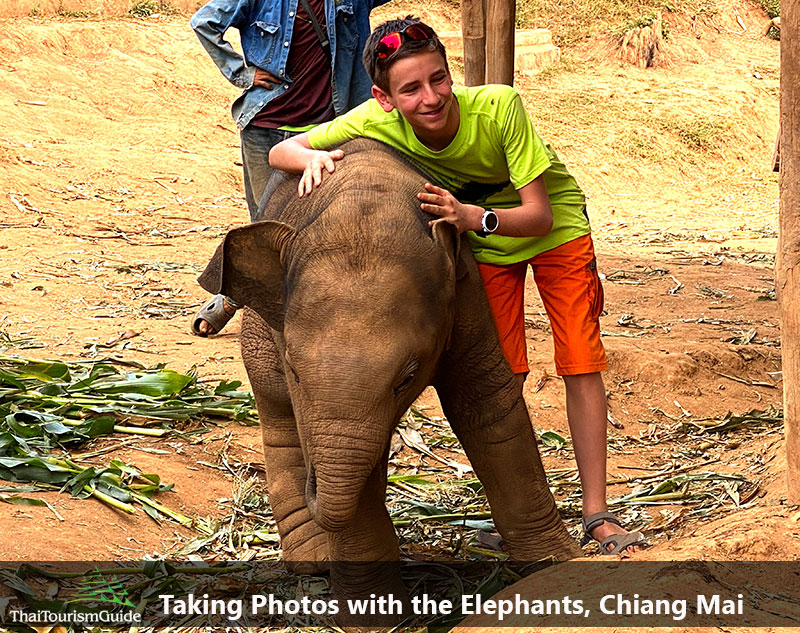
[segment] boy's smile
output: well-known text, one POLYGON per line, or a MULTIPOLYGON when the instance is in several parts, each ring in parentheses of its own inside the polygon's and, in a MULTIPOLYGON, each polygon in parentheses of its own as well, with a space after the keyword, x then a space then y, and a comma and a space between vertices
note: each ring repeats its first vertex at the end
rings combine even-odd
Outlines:
POLYGON ((389 94, 374 86, 372 93, 386 112, 396 109, 409 123, 420 141, 431 149, 438 151, 448 146, 456 136, 460 122, 458 104, 452 93, 452 79, 447 66, 441 54, 436 51, 425 51, 395 61, 389 70, 389 94))

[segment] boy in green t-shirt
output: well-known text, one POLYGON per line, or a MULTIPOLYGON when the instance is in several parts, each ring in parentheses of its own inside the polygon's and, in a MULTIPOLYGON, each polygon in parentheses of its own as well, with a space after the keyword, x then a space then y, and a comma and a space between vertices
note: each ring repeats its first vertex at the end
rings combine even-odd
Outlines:
POLYGON ((454 89, 443 46, 430 27, 410 16, 380 24, 369 37, 362 58, 373 83, 373 98, 346 114, 277 145, 270 152, 270 166, 286 171, 303 173, 298 188, 299 196, 311 194, 344 155, 341 149, 327 149, 359 136, 376 139, 396 148, 444 186, 427 185, 418 195, 423 210, 439 216, 434 222, 451 222, 469 241, 480 270, 505 357, 522 384, 529 370, 524 325, 524 280, 530 264, 553 330, 556 368, 565 381, 568 417, 583 491, 583 525, 586 539, 597 539, 604 554, 636 550, 644 541, 640 532, 628 533, 606 509, 606 439, 607 405, 601 372, 607 367, 598 321, 603 304, 603 292, 597 272, 583 192, 550 146, 544 143, 533 129, 518 94, 512 87, 495 85, 454 89))

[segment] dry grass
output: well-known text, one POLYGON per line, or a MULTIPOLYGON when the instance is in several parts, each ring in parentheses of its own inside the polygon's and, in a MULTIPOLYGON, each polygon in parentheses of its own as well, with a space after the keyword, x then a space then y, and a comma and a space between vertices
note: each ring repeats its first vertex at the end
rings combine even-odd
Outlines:
MULTIPOLYGON (((517 0, 517 28, 550 28, 556 45, 569 47, 589 38, 622 32, 633 27, 651 23, 658 10, 662 12, 667 19, 669 14, 702 15, 713 15, 717 10, 717 0, 517 0)), ((762 0, 768 2, 774 0, 762 0)))

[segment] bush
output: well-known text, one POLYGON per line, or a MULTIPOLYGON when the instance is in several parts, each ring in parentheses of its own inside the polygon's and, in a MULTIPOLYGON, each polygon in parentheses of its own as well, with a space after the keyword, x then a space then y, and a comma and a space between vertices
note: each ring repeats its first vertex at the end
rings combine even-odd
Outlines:
POLYGON ((780 41, 780 28, 776 27, 775 25, 771 25, 767 32, 767 37, 771 38, 771 39, 780 41))
POLYGON ((147 18, 155 14, 165 14, 169 15, 179 13, 175 8, 171 6, 168 0, 138 0, 130 7, 129 14, 141 18, 147 18))
MULTIPOLYGON (((619 41, 621 41, 628 32, 634 29, 650 26, 658 20, 658 15, 655 11, 648 14, 632 20, 630 20, 613 31, 619 41)), ((669 39, 669 27, 664 19, 662 17, 661 28, 661 36, 665 39, 669 39)))
POLYGON ((767 14, 771 19, 780 16, 780 0, 758 0, 758 2, 767 14))
POLYGON ((96 12, 89 10, 67 10, 60 7, 59 8, 56 13, 59 17, 76 18, 88 18, 97 17, 98 14, 96 12))

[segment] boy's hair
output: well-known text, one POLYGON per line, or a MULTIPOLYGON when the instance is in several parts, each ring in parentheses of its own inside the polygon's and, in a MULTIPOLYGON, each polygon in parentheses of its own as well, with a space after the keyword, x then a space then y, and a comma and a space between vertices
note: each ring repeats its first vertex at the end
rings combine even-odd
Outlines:
POLYGON ((366 42, 362 55, 363 64, 373 83, 383 91, 389 93, 389 70, 395 62, 423 51, 439 51, 447 67, 447 58, 445 48, 431 27, 425 24, 418 18, 409 15, 405 17, 389 20, 377 26, 372 32, 366 42), (377 48, 381 40, 389 34, 403 31, 408 27, 415 24, 423 24, 429 28, 433 34, 432 38, 427 40, 404 40, 398 50, 388 58, 384 60, 377 58, 377 48))

